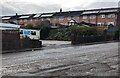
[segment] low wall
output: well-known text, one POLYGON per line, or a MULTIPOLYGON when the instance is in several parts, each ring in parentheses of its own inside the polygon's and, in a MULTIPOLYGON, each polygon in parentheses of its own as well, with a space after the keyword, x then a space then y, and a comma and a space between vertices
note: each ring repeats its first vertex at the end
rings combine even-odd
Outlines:
POLYGON ((41 41, 33 40, 23 40, 17 39, 19 40, 9 41, 11 40, 5 41, 3 41, 2 44, 2 51, 16 50, 27 49, 29 49, 32 48, 30 49, 34 48, 38 48, 42 47, 42 42, 41 41))
POLYGON ((42 47, 42 42, 37 40, 24 39, 20 39, 19 36, 20 36, 18 32, 19 31, 2 31, 2 52, 8 52, 12 50, 15 50, 16 52, 23 49, 27 49, 38 48, 42 47))

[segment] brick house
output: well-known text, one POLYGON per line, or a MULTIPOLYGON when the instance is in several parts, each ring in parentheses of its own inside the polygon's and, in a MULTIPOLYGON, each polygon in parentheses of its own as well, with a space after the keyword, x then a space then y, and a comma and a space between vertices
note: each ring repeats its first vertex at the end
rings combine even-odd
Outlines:
POLYGON ((25 26, 30 23, 31 23, 35 22, 33 20, 33 16, 36 14, 28 14, 24 15, 20 15, 17 20, 19 21, 17 23, 22 25, 26 25, 25 26))
POLYGON ((68 25, 68 22, 72 20, 73 20, 78 23, 82 22, 83 21, 88 23, 92 23, 97 25, 100 26, 107 26, 111 24, 115 26, 117 24, 118 12, 118 8, 104 8, 100 9, 96 9, 86 10, 74 11, 70 11, 62 12, 62 10, 59 11, 61 12, 46 13, 30 14, 19 15, 15 16, 17 15, 11 16, 3 16, 2 18, 3 22, 10 21, 10 20, 13 21, 17 21, 18 24, 27 25, 29 23, 36 24, 34 23, 38 21, 49 20, 53 25, 57 24, 68 25))
POLYGON ((99 26, 106 26, 110 24, 116 25, 117 20, 116 22, 117 18, 117 13, 118 15, 117 11, 118 13, 118 8, 109 8, 105 9, 101 9, 89 10, 84 11, 81 16, 81 20, 89 23, 93 23, 98 25, 99 26))

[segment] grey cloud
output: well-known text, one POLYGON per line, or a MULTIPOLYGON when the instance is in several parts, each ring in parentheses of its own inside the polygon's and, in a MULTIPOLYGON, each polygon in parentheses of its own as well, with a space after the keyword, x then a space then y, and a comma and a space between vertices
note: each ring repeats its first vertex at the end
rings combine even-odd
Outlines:
POLYGON ((54 4, 44 5, 39 5, 28 3, 4 3, 6 4, 2 5, 2 14, 5 15, 15 14, 16 13, 21 14, 34 13, 48 12, 58 11, 59 10, 61 6, 59 5, 54 4))
POLYGON ((86 7, 87 9, 87 7, 94 8, 107 8, 114 7, 118 7, 118 2, 95 2, 86 7))
POLYGON ((0 7, 0 14, 1 12, 0 16, 1 15, 14 14, 15 13, 15 9, 12 7, 1 4, 0 5, 1 9, 0 7))
MULTIPOLYGON (((22 3, 13 2, 12 3, 8 3, 0 4, 0 7, 3 7, 1 8, 3 9, 0 8, 0 12, 1 11, 2 11, 2 15, 9 15, 17 13, 20 14, 35 13, 40 13, 43 12, 41 13, 46 12, 54 12, 59 11, 59 10, 61 7, 61 5, 55 4, 50 4, 42 5, 38 5, 30 3, 24 3, 20 2, 22 3)), ((75 7, 73 7, 72 10, 80 10, 85 9, 100 8, 113 7, 117 7, 118 6, 118 2, 96 2, 92 3, 89 3, 83 4, 79 6, 75 7)), ((64 11, 71 10, 71 9, 72 8, 64 8, 63 6, 63 9, 64 11)))
POLYGON ((83 5, 75 7, 74 6, 74 10, 79 10, 90 9, 103 8, 118 7, 118 2, 95 2, 93 3, 92 3, 88 5, 83 4, 83 5))

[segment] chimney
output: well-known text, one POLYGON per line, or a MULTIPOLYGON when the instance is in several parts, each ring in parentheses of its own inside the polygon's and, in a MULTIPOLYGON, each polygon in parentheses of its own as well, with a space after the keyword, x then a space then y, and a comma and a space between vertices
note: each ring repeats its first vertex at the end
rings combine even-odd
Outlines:
POLYGON ((60 13, 62 13, 62 7, 60 10, 60 13))
POLYGON ((18 14, 16 12, 16 24, 18 24, 18 14))

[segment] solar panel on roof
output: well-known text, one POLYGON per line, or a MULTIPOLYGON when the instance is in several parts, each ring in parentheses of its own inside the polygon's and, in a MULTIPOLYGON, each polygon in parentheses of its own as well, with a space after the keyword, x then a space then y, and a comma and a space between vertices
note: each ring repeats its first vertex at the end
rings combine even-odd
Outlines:
POLYGON ((33 17, 38 17, 42 14, 37 14, 33 17))
POLYGON ((117 12, 119 10, 115 9, 117 10, 101 10, 100 13, 105 12, 117 12))
POLYGON ((87 11, 85 12, 81 13, 83 14, 87 14, 98 13, 100 11, 87 11))
POLYGON ((44 15, 40 16, 42 17, 50 17, 54 15, 52 14, 46 14, 44 15))
POLYGON ((12 17, 4 17, 1 19, 10 19, 12 17))
POLYGON ((29 16, 20 16, 22 17, 18 17, 21 18, 29 18, 29 16))

